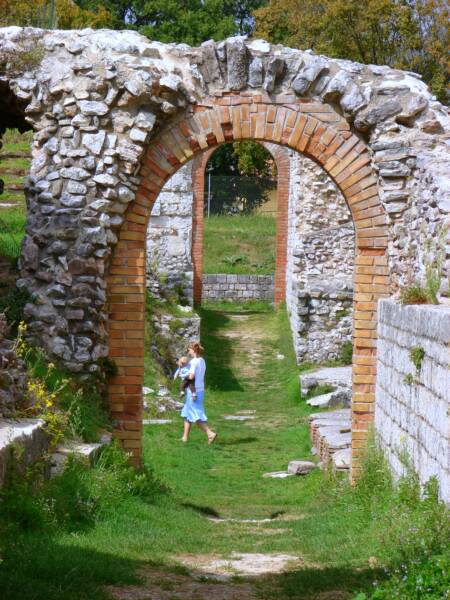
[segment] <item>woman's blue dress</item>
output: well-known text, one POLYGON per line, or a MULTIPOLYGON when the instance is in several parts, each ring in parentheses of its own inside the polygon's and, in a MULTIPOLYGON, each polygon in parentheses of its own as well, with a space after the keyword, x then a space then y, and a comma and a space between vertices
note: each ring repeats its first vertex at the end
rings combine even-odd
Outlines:
POLYGON ((186 400, 183 408, 181 412, 181 416, 188 421, 192 423, 199 421, 207 422, 207 417, 204 410, 204 391, 197 392, 197 396, 195 402, 193 399, 191 390, 188 388, 186 391, 186 400))

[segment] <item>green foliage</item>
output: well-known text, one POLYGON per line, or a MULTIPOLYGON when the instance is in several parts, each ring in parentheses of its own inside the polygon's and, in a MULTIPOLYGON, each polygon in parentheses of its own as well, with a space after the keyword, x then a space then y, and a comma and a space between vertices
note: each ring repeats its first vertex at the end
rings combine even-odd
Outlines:
POLYGON ((359 593, 353 600, 443 600, 447 598, 450 585, 450 554, 446 553, 442 555, 433 555, 425 559, 412 561, 395 569, 391 577, 387 582, 377 583, 375 590, 372 594, 359 593))
POLYGON ((350 365, 352 364, 353 356, 353 342, 351 341, 345 341, 341 346, 339 358, 340 362, 345 365, 350 365))
POLYGON ((43 44, 37 39, 31 41, 31 40, 18 45, 14 52, 9 50, 2 50, 0 53, 0 73, 17 74, 36 69, 40 65, 45 53, 43 44))
POLYGON ((425 257, 424 261, 425 267, 425 286, 429 302, 433 304, 440 304, 437 297, 440 287, 443 274, 443 268, 446 256, 446 239, 448 231, 448 225, 444 224, 437 229, 433 236, 428 236, 424 244, 424 249, 425 257))
POLYGON ((131 496, 147 496, 151 489, 149 476, 144 472, 140 473, 130 465, 127 455, 115 443, 104 448, 94 468, 90 468, 86 460, 73 457, 69 459, 67 466, 62 474, 50 482, 44 491, 44 501, 47 506, 51 506, 50 513, 56 524, 71 529, 90 524, 112 512, 115 506, 131 496))
POLYGON ((115 443, 104 448, 93 468, 86 459, 70 456, 63 473, 47 481, 45 475, 45 461, 37 461, 24 469, 19 466, 20 457, 19 453, 10 463, 4 486, 0 490, 0 550, 17 536, 30 531, 53 533, 59 529, 74 531, 90 526, 114 511, 116 507, 134 495, 148 499, 157 488, 149 473, 136 471, 130 464, 127 455, 115 443))
POLYGON ((232 211, 250 213, 256 208, 269 200, 269 191, 276 189, 276 168, 271 155, 262 145, 250 140, 221 145, 209 159, 206 169, 207 173, 211 173, 211 177, 205 177, 205 198, 207 198, 210 185, 211 197, 211 212, 216 215, 232 211))
POLYGON ((234 175, 268 177, 276 175, 276 166, 270 153, 263 145, 252 140, 246 140, 220 145, 212 155, 208 161, 207 168, 212 170, 215 175, 234 175))
POLYGON ((409 2, 398 2, 394 0, 373 0, 367 3, 362 3, 355 0, 270 0, 266 6, 255 11, 256 27, 255 36, 304 50, 311 48, 316 52, 330 56, 358 61, 364 63, 383 64, 420 73, 441 101, 446 101, 446 85, 449 79, 448 43, 450 34, 448 5, 437 0, 416 0, 409 2))
MULTIPOLYGON (((444 586, 439 569, 426 571, 421 567, 444 555, 448 537, 448 511, 437 501, 435 481, 430 483, 423 499, 418 493, 417 478, 408 473, 396 487, 381 453, 368 453, 359 482, 352 487, 346 478, 316 470, 306 477, 293 477, 281 482, 260 477, 267 470, 282 470, 293 457, 309 457, 310 438, 306 419, 312 410, 298 397, 298 375, 286 311, 255 306, 245 312, 246 320, 242 319, 244 305, 234 306, 229 302, 223 312, 209 308, 203 313, 202 340, 207 350, 207 376, 206 405, 210 421, 220 434, 215 446, 208 446, 201 431, 194 427, 189 445, 178 443, 182 424, 173 413, 173 422, 163 427, 144 427, 144 461, 155 472, 142 483, 128 480, 120 467, 108 467, 88 473, 83 462, 72 465, 68 475, 56 478, 42 494, 34 486, 27 500, 44 507, 45 528, 31 515, 28 529, 15 527, 10 536, 1 535, 0 589, 7 600, 61 600, 104 600, 111 586, 143 585, 132 590, 137 597, 148 595, 148 588, 136 575, 145 572, 145 580, 158 587, 160 575, 174 573, 174 556, 193 555, 229 556, 233 552, 283 553, 302 557, 302 564, 290 570, 255 582, 255 594, 270 600, 333 598, 348 598, 358 589, 368 594, 387 586, 396 569, 407 563, 409 574, 417 563, 417 582, 444 586), (245 424, 223 420, 221 416, 245 409, 255 409, 257 418, 245 424), (230 520, 213 523, 206 517, 214 514, 230 520), (241 521, 256 518, 268 520, 260 523, 241 521), (276 353, 282 353, 286 359, 277 360, 276 353)), ((420 600, 406 586, 395 598, 420 600)), ((21 501, 16 494, 10 494, 20 509, 21 501)))
POLYGON ((16 335, 18 329, 19 323, 23 321, 23 315, 25 306, 30 300, 30 296, 26 288, 20 289, 7 283, 6 290, 0 283, 0 313, 5 313, 6 319, 11 328, 12 335, 16 335))
POLYGON ((13 25, 45 28, 72 29, 80 29, 85 27, 100 28, 113 26, 115 22, 112 15, 105 6, 106 2, 97 2, 93 10, 84 10, 71 0, 2 0, 2 14, 0 18, 0 26, 6 26, 13 25))
POLYGON ((416 371, 420 372, 422 364, 422 362, 425 356, 425 349, 419 346, 416 346, 412 348, 411 349, 409 354, 411 362, 415 365, 416 371))
POLYGON ((413 385, 415 380, 413 374, 409 373, 405 374, 405 375, 403 380, 405 384, 411 386, 413 385))
POLYGON ((166 42, 187 43, 191 45, 198 45, 207 40, 211 39, 220 40, 234 34, 249 34, 254 26, 250 12, 264 3, 260 0, 231 1, 227 0, 190 0, 186 1, 176 0, 77 0, 77 4, 84 9, 98 12, 101 8, 113 15, 115 28, 122 29, 126 27, 136 28, 151 39, 166 42))
POLYGON ((405 305, 414 304, 428 304, 428 296, 427 292, 421 285, 416 283, 412 285, 405 288, 401 289, 400 294, 400 302, 405 305))
POLYGON ((11 210, 2 210, 0 220, 0 257, 5 257, 13 263, 16 263, 20 255, 21 247, 21 243, 24 236, 26 217, 23 211, 16 209, 11 210))
POLYGON ((98 440, 99 431, 111 428, 111 424, 101 385, 98 379, 94 377, 80 379, 57 368, 54 364, 50 363, 44 353, 38 349, 26 348, 24 355, 31 380, 40 384, 50 395, 55 397, 55 409, 62 412, 65 416, 64 429, 61 433, 69 437, 77 437, 87 442, 94 442, 98 440))
POLYGON ((329 384, 318 384, 310 388, 310 389, 307 395, 307 399, 318 396, 330 393, 334 390, 333 386, 329 384))

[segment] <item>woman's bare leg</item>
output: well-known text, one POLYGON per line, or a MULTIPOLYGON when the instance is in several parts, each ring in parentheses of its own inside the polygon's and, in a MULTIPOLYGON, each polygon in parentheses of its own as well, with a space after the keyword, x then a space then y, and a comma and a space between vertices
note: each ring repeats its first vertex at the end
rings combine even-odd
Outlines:
POLYGON ((189 421, 185 420, 184 423, 184 428, 182 440, 183 442, 187 442, 188 440, 191 427, 191 423, 189 421))
POLYGON ((209 441, 212 441, 216 437, 216 433, 209 428, 206 422, 201 421, 197 421, 197 426, 204 431, 207 436, 209 441))

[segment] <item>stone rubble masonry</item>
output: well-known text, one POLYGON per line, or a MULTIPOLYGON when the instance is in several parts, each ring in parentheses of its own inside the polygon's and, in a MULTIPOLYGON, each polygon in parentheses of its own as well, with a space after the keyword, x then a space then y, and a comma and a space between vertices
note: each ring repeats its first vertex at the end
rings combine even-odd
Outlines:
POLYGON ((260 300, 274 301, 275 283, 274 276, 268 275, 244 275, 222 274, 204 274, 202 286, 202 300, 210 301, 233 300, 237 301, 260 300))
POLYGON ((433 475, 437 477, 442 499, 450 504, 450 306, 402 306, 391 300, 381 300, 379 304, 377 375, 375 417, 375 426, 377 437, 395 474, 399 476, 405 471, 400 456, 405 452, 424 485, 433 475), (423 348, 424 354, 420 370, 412 363, 410 353, 413 348, 423 348))
POLYGON ((311 160, 296 153, 291 153, 291 164, 288 217, 286 284, 286 304, 288 309, 296 354, 298 362, 307 361, 322 362, 338 358, 343 344, 352 340, 353 302, 353 282, 355 247, 355 233, 351 214, 342 193, 326 172, 311 160))
POLYGON ((26 365, 24 361, 16 354, 15 340, 10 339, 9 335, 10 331, 7 325, 5 315, 0 312, 0 419, 14 416, 18 410, 26 408, 27 403, 26 398, 28 387, 28 379, 26 365))
POLYGON ((363 65, 237 37, 217 43, 211 41, 198 48, 152 42, 135 32, 99 30, 63 31, 13 27, 0 29, 0 53, 12 57, 24 47, 42 46, 39 64, 20 74, 9 59, 0 77, 1 99, 0 129, 11 124, 34 129, 31 170, 26 187, 29 214, 21 261, 20 287, 26 287, 33 298, 26 310, 30 340, 44 348, 52 358, 74 372, 92 372, 99 369, 99 359, 108 355, 117 362, 118 374, 110 383, 109 399, 112 418, 117 422, 116 436, 138 464, 142 446, 142 387, 144 368, 144 323, 146 272, 146 232, 152 206, 166 181, 188 161, 226 141, 253 139, 283 145, 312 159, 332 177, 348 204, 355 227, 354 348, 352 423, 352 474, 356 477, 374 410, 377 301, 423 269, 423 237, 434 233, 438 224, 448 219, 448 151, 445 145, 450 123, 445 107, 438 103, 418 76, 383 66, 363 65))
POLYGON ((147 231, 147 286, 156 296, 161 292, 161 288, 172 289, 178 286, 182 288, 186 298, 193 302, 192 226, 193 187, 192 182, 192 163, 188 163, 173 175, 165 185, 153 206, 147 231))

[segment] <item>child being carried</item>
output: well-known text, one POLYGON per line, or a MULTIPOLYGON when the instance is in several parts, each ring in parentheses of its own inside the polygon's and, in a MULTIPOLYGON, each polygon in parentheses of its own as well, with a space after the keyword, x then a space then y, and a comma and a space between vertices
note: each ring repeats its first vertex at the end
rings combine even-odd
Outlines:
POLYGON ((174 375, 174 380, 179 378, 183 379, 180 385, 180 397, 184 396, 188 387, 192 394, 192 398, 195 402, 196 396, 196 391, 194 381, 191 379, 189 379, 189 374, 190 370, 189 361, 187 357, 183 356, 178 361, 178 368, 174 375))

